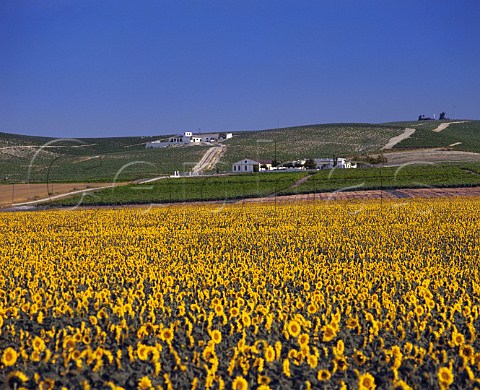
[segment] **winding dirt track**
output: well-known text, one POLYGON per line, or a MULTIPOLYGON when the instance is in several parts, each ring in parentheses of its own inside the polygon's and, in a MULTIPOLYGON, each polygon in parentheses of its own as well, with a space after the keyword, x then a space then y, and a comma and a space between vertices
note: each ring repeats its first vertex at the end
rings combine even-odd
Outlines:
POLYGON ((401 134, 397 136, 391 138, 388 142, 382 149, 382 150, 386 150, 391 149, 397 144, 405 139, 409 138, 416 130, 417 129, 411 128, 405 128, 404 132, 401 134))
POLYGON ((226 146, 222 145, 218 145, 220 146, 215 146, 207 150, 201 159, 194 167, 192 170, 193 173, 196 174, 213 169, 218 162, 225 151, 226 146))

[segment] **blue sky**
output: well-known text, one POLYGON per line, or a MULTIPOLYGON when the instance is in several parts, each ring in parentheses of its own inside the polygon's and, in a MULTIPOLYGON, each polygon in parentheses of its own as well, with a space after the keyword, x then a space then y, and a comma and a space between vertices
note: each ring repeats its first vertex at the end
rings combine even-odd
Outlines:
POLYGON ((415 120, 419 114, 432 115, 444 111, 452 118, 480 119, 480 1, 474 0, 405 0, 257 1, 65 0, 1 0, 0 5, 0 131, 59 137, 82 137, 169 134, 187 130, 216 131, 250 130, 318 123, 355 122, 376 123, 401 120, 415 120))

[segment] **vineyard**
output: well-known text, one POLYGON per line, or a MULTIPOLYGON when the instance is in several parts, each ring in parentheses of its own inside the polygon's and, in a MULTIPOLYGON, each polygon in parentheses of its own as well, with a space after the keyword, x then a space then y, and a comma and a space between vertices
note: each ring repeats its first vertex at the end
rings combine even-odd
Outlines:
POLYGON ((0 222, 0 385, 12 388, 171 389, 250 389, 318 388, 335 389, 480 388, 480 293, 479 198, 429 200, 336 202, 313 202, 282 204, 195 205, 148 208, 3 213, 0 222))

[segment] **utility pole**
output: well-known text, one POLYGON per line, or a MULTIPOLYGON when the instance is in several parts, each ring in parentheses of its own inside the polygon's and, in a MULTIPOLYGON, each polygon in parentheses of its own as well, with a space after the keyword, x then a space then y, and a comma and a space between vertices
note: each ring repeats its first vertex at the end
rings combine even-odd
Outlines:
POLYGON ((276 165, 278 165, 277 158, 277 153, 276 140, 274 140, 274 160, 276 165))
POLYGON ((453 106, 454 110, 454 115, 453 119, 456 119, 456 106, 455 105, 453 106))

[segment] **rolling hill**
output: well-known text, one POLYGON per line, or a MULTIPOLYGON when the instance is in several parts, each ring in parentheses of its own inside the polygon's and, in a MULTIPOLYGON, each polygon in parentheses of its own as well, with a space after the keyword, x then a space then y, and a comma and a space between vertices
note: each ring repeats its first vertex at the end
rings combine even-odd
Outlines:
MULTIPOLYGON (((175 171, 189 172, 211 146, 168 147, 164 149, 145 149, 145 143, 166 136, 152 137, 127 137, 105 138, 59 139, 0 133, 0 177, 4 183, 63 181, 68 182, 125 181, 171 174, 175 171)), ((351 156, 366 153, 374 154, 382 152, 382 147, 393 137, 400 135, 406 127, 414 128, 415 132, 408 138, 396 144, 392 150, 384 152, 387 157, 395 153, 428 148, 444 148, 461 151, 480 152, 480 121, 469 121, 461 123, 453 123, 440 132, 433 131, 441 122, 437 121, 415 122, 376 124, 333 124, 311 125, 256 131, 236 131, 231 139, 224 141, 224 153, 214 169, 218 172, 230 172, 232 163, 246 157, 257 159, 276 159, 280 161, 290 161, 294 159, 339 156, 351 156)))

